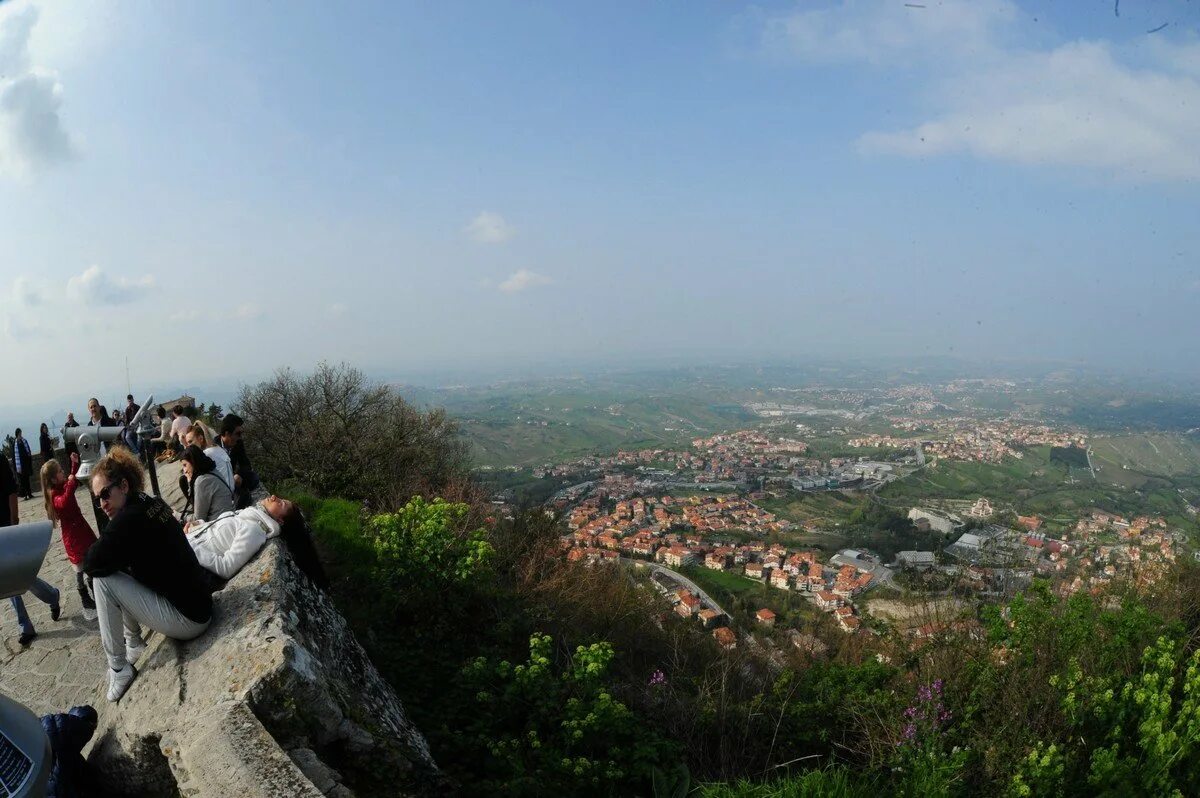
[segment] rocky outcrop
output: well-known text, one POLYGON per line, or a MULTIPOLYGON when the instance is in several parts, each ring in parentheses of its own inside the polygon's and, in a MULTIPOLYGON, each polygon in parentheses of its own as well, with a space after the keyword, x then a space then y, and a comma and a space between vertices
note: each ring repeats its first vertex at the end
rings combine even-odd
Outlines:
POLYGON ((299 571, 280 542, 274 540, 215 597, 215 620, 206 634, 185 644, 155 636, 138 666, 140 676, 118 704, 104 704, 89 759, 114 796, 236 796, 240 798, 420 794, 440 790, 440 778, 423 736, 412 726, 393 690, 380 676, 330 600, 299 571))

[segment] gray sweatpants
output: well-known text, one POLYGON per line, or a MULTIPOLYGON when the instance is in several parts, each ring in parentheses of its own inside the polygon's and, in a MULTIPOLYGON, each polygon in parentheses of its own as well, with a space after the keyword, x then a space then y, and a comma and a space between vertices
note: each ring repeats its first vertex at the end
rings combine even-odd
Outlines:
POLYGON ((124 572, 92 579, 102 644, 111 669, 122 670, 126 663, 125 648, 127 644, 142 645, 141 628, 144 625, 173 639, 190 640, 202 634, 209 626, 208 622, 201 624, 189 619, 165 598, 124 572))

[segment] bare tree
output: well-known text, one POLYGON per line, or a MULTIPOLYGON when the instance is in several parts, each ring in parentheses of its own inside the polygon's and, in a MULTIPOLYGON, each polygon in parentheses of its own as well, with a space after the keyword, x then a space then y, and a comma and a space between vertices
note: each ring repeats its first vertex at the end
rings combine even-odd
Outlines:
POLYGON ((361 371, 346 364, 330 365, 322 362, 312 374, 301 376, 289 369, 279 370, 270 380, 241 389, 236 409, 246 422, 248 454, 268 484, 297 483, 320 494, 365 501, 378 509, 392 509, 417 494, 435 493, 465 481, 469 468, 466 445, 460 438, 457 426, 441 409, 421 410, 410 405, 391 387, 370 382, 361 371))

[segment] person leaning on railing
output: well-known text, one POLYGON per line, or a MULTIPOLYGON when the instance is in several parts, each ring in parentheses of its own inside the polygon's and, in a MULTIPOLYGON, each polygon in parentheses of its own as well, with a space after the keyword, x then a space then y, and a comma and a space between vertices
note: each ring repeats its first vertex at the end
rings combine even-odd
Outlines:
POLYGON ((118 701, 137 675, 134 663, 146 647, 139 628, 143 625, 177 640, 190 640, 206 632, 212 618, 212 603, 207 579, 178 521, 163 500, 143 493, 143 470, 134 456, 127 450, 116 446, 95 465, 91 480, 92 492, 98 497, 101 510, 111 519, 84 559, 84 572, 91 577, 99 619, 101 640, 109 668, 108 700, 118 701))

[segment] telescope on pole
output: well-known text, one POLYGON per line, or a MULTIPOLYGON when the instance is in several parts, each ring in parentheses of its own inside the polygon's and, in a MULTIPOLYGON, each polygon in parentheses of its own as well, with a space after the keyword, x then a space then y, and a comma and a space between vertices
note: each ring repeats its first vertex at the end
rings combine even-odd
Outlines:
MULTIPOLYGON (((34 798, 45 795, 53 759, 50 742, 37 717, 19 702, 0 694, 0 765, 0 794, 17 798, 34 798)), ((0 598, 19 596, 27 591, 36 578, 50 544, 52 525, 47 521, 12 526, 0 527, 0 598)))

